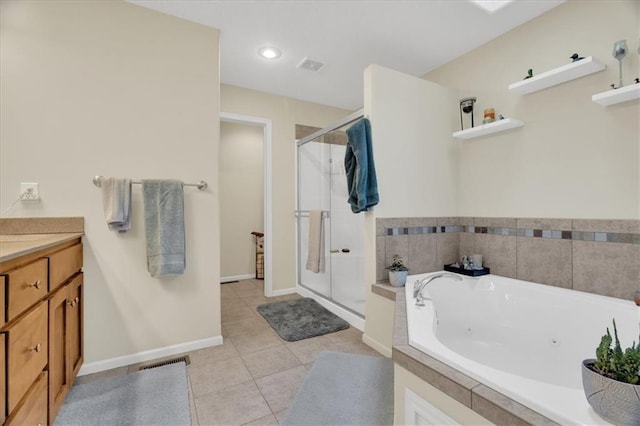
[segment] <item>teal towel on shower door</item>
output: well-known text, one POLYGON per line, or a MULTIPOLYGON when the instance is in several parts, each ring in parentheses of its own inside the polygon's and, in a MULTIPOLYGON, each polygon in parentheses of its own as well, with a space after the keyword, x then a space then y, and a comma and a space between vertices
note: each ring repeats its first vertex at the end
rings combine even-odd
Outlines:
POLYGON ((354 214, 364 211, 378 204, 379 200, 375 167, 374 163, 370 123, 368 119, 364 118, 357 122, 346 131, 348 138, 344 162, 347 176, 347 182, 349 194, 348 201, 354 214))
POLYGON ((143 200, 145 216, 145 227, 148 269, 152 277, 171 275, 180 275, 184 273, 186 261, 185 246, 184 205, 183 182, 175 180, 142 180, 143 200))

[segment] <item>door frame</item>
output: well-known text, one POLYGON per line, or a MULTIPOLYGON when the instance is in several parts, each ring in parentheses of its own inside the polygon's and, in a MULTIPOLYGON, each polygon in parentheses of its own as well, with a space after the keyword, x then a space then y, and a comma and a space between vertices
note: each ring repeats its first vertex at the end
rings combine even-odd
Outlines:
POLYGON ((263 206, 264 216, 264 289, 264 293, 267 298, 273 296, 272 269, 272 249, 273 245, 272 220, 272 121, 269 119, 240 114, 225 112, 220 112, 219 118, 221 122, 225 122, 263 127, 263 186, 264 202, 263 206))

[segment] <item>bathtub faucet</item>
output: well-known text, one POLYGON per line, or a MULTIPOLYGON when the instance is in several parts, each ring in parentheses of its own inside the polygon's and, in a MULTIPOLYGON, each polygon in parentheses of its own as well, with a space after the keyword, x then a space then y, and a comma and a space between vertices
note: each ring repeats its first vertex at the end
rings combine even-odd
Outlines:
POLYGON ((422 292, 427 285, 431 282, 436 279, 445 277, 452 278, 458 281, 462 281, 464 279, 458 275, 447 273, 441 273, 423 279, 418 281, 414 284, 414 289, 413 296, 416 301, 416 306, 424 306, 424 301, 425 299, 422 292))

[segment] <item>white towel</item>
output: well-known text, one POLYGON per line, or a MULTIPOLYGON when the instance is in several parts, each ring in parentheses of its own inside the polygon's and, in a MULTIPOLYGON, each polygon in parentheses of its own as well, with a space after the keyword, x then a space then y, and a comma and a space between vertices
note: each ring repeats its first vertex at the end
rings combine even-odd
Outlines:
POLYGON ((325 271, 324 236, 324 222, 322 212, 321 210, 312 210, 309 214, 309 227, 308 250, 308 255, 306 269, 312 272, 317 273, 325 271))
POLYGON ((131 228, 130 218, 131 204, 131 180, 124 178, 103 178, 101 184, 103 207, 106 222, 107 222, 109 229, 121 232, 125 232, 131 228))

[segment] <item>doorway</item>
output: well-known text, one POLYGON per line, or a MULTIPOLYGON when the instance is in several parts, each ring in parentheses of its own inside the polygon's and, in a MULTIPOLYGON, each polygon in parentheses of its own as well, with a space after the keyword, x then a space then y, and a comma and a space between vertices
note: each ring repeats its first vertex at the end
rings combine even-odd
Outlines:
MULTIPOLYGON (((221 126, 221 151, 223 147, 222 134, 225 127, 227 127, 235 139, 244 127, 248 135, 261 129, 262 139, 262 195, 262 229, 247 229, 240 234, 236 233, 236 237, 242 240, 239 248, 234 248, 239 255, 235 256, 233 250, 225 251, 225 241, 233 238, 232 234, 221 234, 221 283, 246 278, 249 266, 255 272, 255 237, 249 233, 256 231, 264 233, 263 249, 264 253, 262 271, 264 279, 264 296, 271 297, 273 292, 272 277, 272 204, 271 183, 272 179, 271 164, 272 129, 271 120, 233 113, 222 112, 220 116, 221 126), (224 255, 230 256, 227 260, 228 265, 223 264, 224 255), (252 261, 246 256, 253 256, 252 261), (229 126, 222 126, 227 122, 229 126), (253 262, 250 266, 246 262, 253 262)), ((225 166, 221 163, 221 211, 223 201, 224 191, 231 191, 234 184, 238 183, 238 191, 242 191, 242 182, 222 182, 223 179, 234 179, 234 170, 226 170, 223 177, 223 170, 225 166)), ((251 175, 251 164, 256 161, 253 155, 247 154, 247 161, 244 166, 236 160, 232 167, 244 168, 236 171, 238 177, 243 175, 249 179, 251 175)), ((230 229, 231 221, 224 218, 233 212, 221 212, 221 232, 223 233, 230 229)), ((252 195, 244 196, 243 203, 249 206, 254 205, 256 200, 251 201, 252 195)), ((238 158, 238 150, 231 150, 227 153, 232 157, 238 158)), ((248 217, 242 220, 246 223, 251 223, 252 218, 248 217)), ((250 188, 252 183, 247 182, 250 188)))

